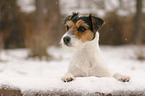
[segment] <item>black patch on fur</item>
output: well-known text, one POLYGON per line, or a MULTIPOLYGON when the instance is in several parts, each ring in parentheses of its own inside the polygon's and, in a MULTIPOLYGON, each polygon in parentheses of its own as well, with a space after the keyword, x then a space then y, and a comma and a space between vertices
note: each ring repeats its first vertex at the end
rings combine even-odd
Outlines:
POLYGON ((89 30, 90 30, 95 33, 97 31, 98 31, 103 24, 104 22, 102 19, 91 15, 91 14, 88 16, 79 17, 78 14, 80 13, 72 13, 74 14, 70 15, 67 17, 66 18, 64 22, 64 24, 69 20, 73 21, 75 24, 78 20, 82 20, 86 22, 85 23, 89 25, 89 30))
POLYGON ((90 17, 87 17, 83 16, 85 17, 80 17, 79 20, 81 20, 85 21, 86 24, 89 25, 89 28, 87 28, 93 32, 90 19, 88 18, 90 17))
POLYGON ((80 13, 72 13, 74 14, 70 15, 67 17, 66 18, 64 21, 64 25, 67 21, 72 20, 75 24, 78 20, 79 18, 78 14, 80 13))
POLYGON ((92 15, 90 13, 89 18, 91 22, 90 24, 91 30, 92 31, 94 32, 94 27, 92 15))
POLYGON ((69 19, 70 21, 70 16, 71 18, 70 14, 69 16, 65 18, 64 23, 65 24, 69 19))
POLYGON ((104 21, 100 18, 93 16, 92 19, 93 17, 94 30, 95 32, 99 30, 102 25, 103 25, 104 21))
POLYGON ((79 18, 78 14, 80 13, 73 13, 71 17, 70 16, 70 20, 72 20, 75 24, 78 20, 79 18))
POLYGON ((79 32, 83 32, 87 29, 85 28, 82 26, 81 25, 78 29, 79 32))

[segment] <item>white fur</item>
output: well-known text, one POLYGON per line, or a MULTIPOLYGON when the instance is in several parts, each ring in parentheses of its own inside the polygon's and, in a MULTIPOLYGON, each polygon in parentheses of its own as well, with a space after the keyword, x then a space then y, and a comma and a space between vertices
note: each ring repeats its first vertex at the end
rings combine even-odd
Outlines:
MULTIPOLYGON (((99 34, 100 33, 96 32, 96 38, 95 36, 94 40, 85 42, 86 43, 80 42, 82 41, 76 38, 71 34, 68 33, 64 34, 61 40, 62 47, 63 46, 67 47, 63 42, 63 37, 67 36, 71 37, 71 41, 70 42, 72 46, 67 48, 72 48, 76 49, 74 51, 73 57, 71 59, 70 64, 68 70, 68 71, 62 78, 63 81, 68 81, 66 80, 74 79, 74 77, 84 77, 89 76, 106 77, 110 77, 111 75, 106 64, 106 63, 103 58, 100 50, 98 42, 99 42, 99 34)), ((113 75, 117 77, 114 78, 120 79, 119 75, 113 75)), ((122 76, 121 74, 120 76, 122 76)))
POLYGON ((76 49, 82 48, 84 44, 82 43, 84 42, 82 42, 69 32, 66 32, 63 36, 60 43, 61 43, 61 45, 63 48, 76 49), (71 38, 70 46, 71 45, 73 45, 69 47, 64 44, 63 39, 65 37, 68 36, 71 38))

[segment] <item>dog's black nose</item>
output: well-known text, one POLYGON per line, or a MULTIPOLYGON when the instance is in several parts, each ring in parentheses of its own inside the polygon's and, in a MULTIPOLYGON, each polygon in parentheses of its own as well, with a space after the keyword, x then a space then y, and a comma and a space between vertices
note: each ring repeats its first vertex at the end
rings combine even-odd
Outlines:
POLYGON ((63 38, 63 40, 66 45, 70 42, 71 38, 67 36, 63 38))

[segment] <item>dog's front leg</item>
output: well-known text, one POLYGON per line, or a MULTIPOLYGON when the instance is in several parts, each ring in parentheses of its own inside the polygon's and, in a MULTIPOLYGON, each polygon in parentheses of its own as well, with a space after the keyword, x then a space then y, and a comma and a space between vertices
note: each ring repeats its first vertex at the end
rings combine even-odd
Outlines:
POLYGON ((66 73, 61 79, 65 82, 69 82, 73 80, 74 80, 74 76, 70 73, 66 73))

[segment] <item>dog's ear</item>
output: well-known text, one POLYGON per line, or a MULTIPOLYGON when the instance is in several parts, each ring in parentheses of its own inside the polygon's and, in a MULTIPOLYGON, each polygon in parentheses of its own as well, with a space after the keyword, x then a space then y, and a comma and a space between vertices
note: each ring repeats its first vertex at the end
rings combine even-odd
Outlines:
POLYGON ((64 21, 64 25, 68 20, 70 20, 71 15, 70 15, 66 17, 64 21))
POLYGON ((69 16, 65 18, 64 23, 64 24, 69 20, 73 20, 76 21, 77 20, 78 16, 79 13, 77 12, 78 13, 73 12, 71 16, 70 14, 69 16), (76 19, 76 20, 75 20, 75 19, 76 19))
POLYGON ((71 18, 70 16, 70 20, 74 19, 74 18, 78 17, 78 13, 79 15, 78 11, 77 13, 73 12, 71 18))
POLYGON ((93 16, 90 14, 89 17, 91 21, 91 27, 92 25, 91 29, 94 33, 95 32, 99 30, 100 28, 100 26, 101 28, 104 23, 104 22, 105 21, 100 18, 93 16))

